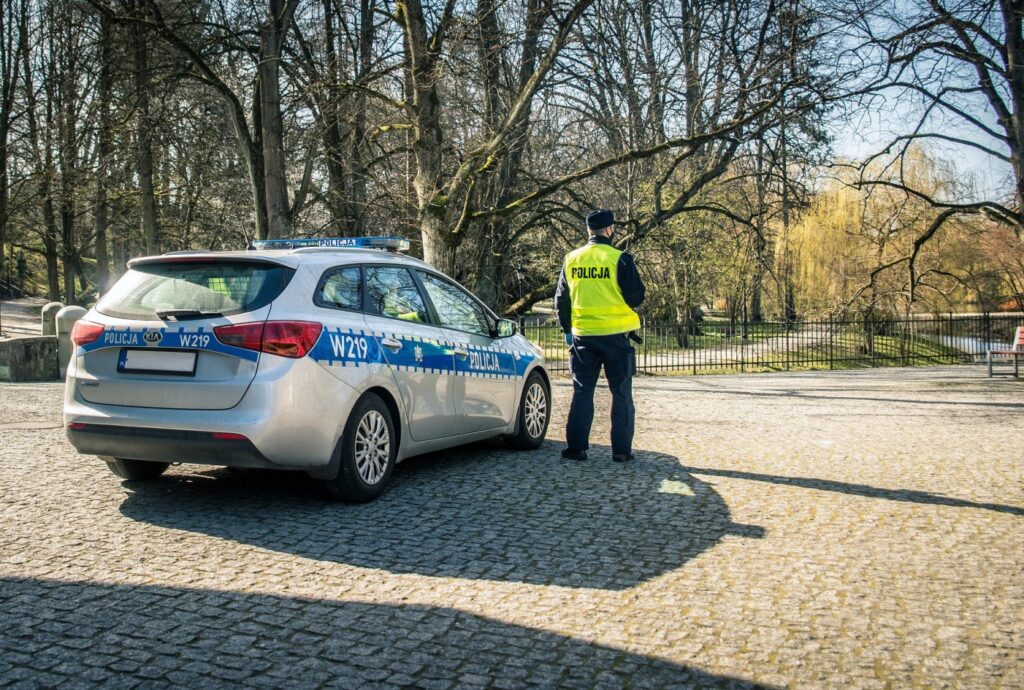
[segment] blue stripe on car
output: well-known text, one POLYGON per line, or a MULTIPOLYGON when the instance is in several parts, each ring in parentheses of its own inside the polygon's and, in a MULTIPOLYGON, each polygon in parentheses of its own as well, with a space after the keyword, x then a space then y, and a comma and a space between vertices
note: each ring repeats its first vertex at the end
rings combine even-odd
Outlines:
POLYGON ((335 329, 325 330, 307 356, 319 362, 334 365, 387 364, 402 371, 452 372, 456 375, 501 378, 522 377, 536 355, 530 353, 462 345, 470 354, 464 358, 454 357, 455 343, 393 334, 375 334, 362 331, 335 329), (400 341, 403 346, 396 352, 384 352, 380 342, 384 336, 400 341))
MULTIPOLYGON (((404 345, 395 353, 384 353, 380 344, 381 335, 360 331, 336 329, 332 331, 325 328, 308 356, 317 361, 333 365, 387 364, 400 370, 415 371, 452 372, 460 376, 478 376, 498 378, 521 378, 537 356, 533 353, 461 345, 470 352, 466 358, 454 357, 455 343, 388 334, 393 338, 404 345)), ((106 348, 118 347, 205 350, 238 357, 250 361, 257 361, 259 352, 222 344, 212 332, 201 327, 190 331, 181 326, 177 331, 164 328, 106 328, 100 338, 79 348, 84 353, 106 348), (158 344, 147 343, 144 337, 147 332, 159 332, 162 337, 158 344)))
POLYGON ((99 339, 78 348, 84 353, 107 348, 126 347, 150 349, 181 349, 210 351, 233 356, 250 361, 258 360, 259 352, 227 345, 220 342, 212 331, 201 327, 189 331, 184 327, 179 327, 176 331, 166 328, 122 329, 107 327, 99 339), (155 344, 146 342, 145 333, 156 332, 161 334, 161 340, 155 344))

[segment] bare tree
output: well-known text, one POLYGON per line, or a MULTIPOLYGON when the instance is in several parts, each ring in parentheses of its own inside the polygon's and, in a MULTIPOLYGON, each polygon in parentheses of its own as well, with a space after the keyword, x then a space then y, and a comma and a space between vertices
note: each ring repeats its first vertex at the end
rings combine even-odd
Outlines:
POLYGON ((27 0, 4 0, 0 5, 0 277, 3 277, 10 197, 9 158, 8 146, 11 124, 15 111, 17 87, 19 81, 20 61, 19 57, 22 47, 28 41, 28 17, 27 0))
MULTIPOLYGON (((564 109, 578 113, 580 128, 604 133, 606 141, 585 140, 587 154, 602 153, 603 160, 581 164, 578 170, 548 181, 502 208, 476 212, 480 215, 502 214, 562 190, 577 189, 588 180, 605 180, 606 197, 602 204, 628 209, 620 242, 636 245, 653 235, 667 242, 667 251, 684 251, 658 230, 678 216, 709 212, 721 215, 724 223, 751 223, 750 216, 724 202, 722 193, 709 193, 738 176, 728 174, 739 158, 770 131, 812 113, 828 95, 839 75, 824 80, 810 57, 823 31, 812 16, 796 22, 791 11, 775 2, 752 0, 722 3, 685 0, 676 14, 666 11, 664 5, 621 3, 615 11, 595 16, 587 23, 582 60, 567 68, 564 109)), ((680 305, 679 322, 690 320, 693 305, 680 305)), ((686 286, 676 285, 679 294, 692 294, 686 286)))
MULTIPOLYGON (((440 94, 445 64, 441 57, 455 13, 456 0, 448 0, 431 28, 420 0, 411 0, 398 6, 396 17, 404 31, 408 91, 404 105, 413 128, 412 149, 416 166, 413 184, 416 194, 424 257, 444 270, 455 272, 457 261, 456 251, 465 239, 467 223, 482 217, 473 213, 473 191, 481 175, 485 175, 507 155, 509 140, 528 112, 534 98, 570 37, 577 20, 595 0, 577 0, 557 14, 552 6, 547 18, 551 23, 551 38, 522 87, 511 96, 509 108, 493 132, 464 152, 448 171, 442 155, 445 147, 445 125, 440 94)), ((485 6, 482 12, 484 19, 490 15, 485 6)))
POLYGON ((861 167, 865 173, 878 169, 874 161, 888 158, 897 171, 913 146, 933 142, 970 148, 993 160, 1009 164, 1014 182, 1009 199, 987 198, 967 201, 935 196, 908 183, 902 174, 873 178, 866 173, 857 184, 892 187, 933 207, 935 220, 918 236, 908 254, 893 261, 892 266, 908 265, 911 295, 919 280, 914 264, 921 250, 951 218, 961 215, 983 214, 1013 228, 1018 235, 1024 225, 1024 72, 1023 0, 989 0, 981 2, 922 0, 911 2, 877 2, 863 7, 857 27, 861 40, 854 53, 862 60, 869 55, 877 56, 876 71, 856 93, 865 107, 880 108, 882 98, 906 112, 919 112, 909 128, 895 135, 877 155, 868 158, 861 167))
MULTIPOLYGON (((295 33, 299 51, 293 58, 298 68, 291 76, 298 84, 316 120, 315 137, 320 140, 327 177, 326 187, 321 193, 330 215, 331 230, 343 235, 354 235, 365 231, 371 151, 369 125, 371 84, 395 67, 385 62, 380 43, 376 0, 360 0, 350 3, 339 0, 322 0, 321 14, 313 23, 295 22, 295 33), (318 42, 313 38, 319 34, 323 38, 318 42)), ((304 200, 297 195, 293 208, 298 211, 304 200)), ((308 175, 304 170, 303 183, 307 183, 308 175)), ((306 163, 312 166, 313 158, 308 157, 306 163)))
MULTIPOLYGON (((127 22, 150 28, 188 61, 190 76, 214 90, 225 100, 241 157, 246 162, 254 204, 257 235, 262 238, 280 236, 291 228, 291 208, 288 202, 284 131, 281 113, 280 66, 285 39, 292 24, 299 0, 269 0, 268 12, 260 20, 257 46, 251 46, 240 39, 246 33, 204 17, 167 19, 163 8, 154 0, 141 0, 149 15, 147 19, 123 15, 98 0, 89 0, 96 9, 120 22, 127 22), (252 88, 251 126, 241 97, 198 46, 192 42, 189 29, 198 26, 217 29, 215 53, 226 47, 255 58, 256 65, 252 88)), ((205 15, 207 7, 199 7, 192 10, 205 15)), ((175 5, 175 12, 188 9, 175 5)))

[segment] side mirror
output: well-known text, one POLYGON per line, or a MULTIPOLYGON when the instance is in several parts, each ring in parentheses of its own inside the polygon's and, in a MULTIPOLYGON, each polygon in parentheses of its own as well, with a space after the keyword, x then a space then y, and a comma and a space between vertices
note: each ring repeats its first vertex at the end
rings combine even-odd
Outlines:
POLYGON ((502 338, 510 337, 516 334, 518 330, 518 325, 515 321, 508 319, 499 319, 497 323, 497 337, 502 338))

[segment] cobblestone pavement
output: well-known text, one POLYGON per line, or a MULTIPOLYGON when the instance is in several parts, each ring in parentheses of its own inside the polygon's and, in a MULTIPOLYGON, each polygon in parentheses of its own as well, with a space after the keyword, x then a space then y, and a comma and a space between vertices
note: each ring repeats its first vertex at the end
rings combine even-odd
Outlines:
POLYGON ((637 380, 638 463, 612 464, 603 421, 588 463, 561 461, 558 452, 569 387, 558 381, 551 442, 536 452, 515 454, 488 444, 402 463, 389 493, 367 507, 327 503, 312 481, 300 476, 181 466, 154 483, 120 483, 98 460, 75 455, 60 430, 60 388, 57 384, 0 385, 0 686, 187 686, 496 687, 650 688, 753 685, 813 688, 1024 688, 1024 382, 986 379, 980 367, 637 380))

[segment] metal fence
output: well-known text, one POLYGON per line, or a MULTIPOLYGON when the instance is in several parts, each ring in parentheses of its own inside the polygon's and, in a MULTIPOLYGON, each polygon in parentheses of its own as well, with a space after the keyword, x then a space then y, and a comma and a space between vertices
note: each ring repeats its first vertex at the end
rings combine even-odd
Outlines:
MULTIPOLYGON (((1010 347, 1015 328, 1024 325, 1024 314, 937 315, 903 320, 889 319, 864 321, 836 320, 749 323, 707 320, 689 329, 673 324, 645 322, 641 330, 642 344, 635 344, 638 372, 644 374, 684 374, 863 368, 868 367, 967 363, 984 360, 988 349, 1010 347)), ((542 349, 552 372, 568 373, 568 351, 558 324, 524 325, 520 325, 527 338, 542 349)))

